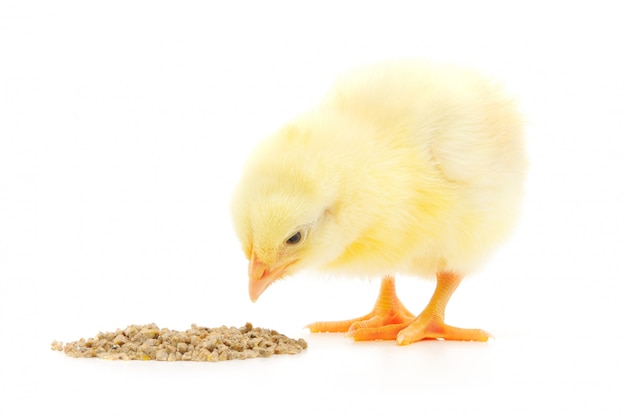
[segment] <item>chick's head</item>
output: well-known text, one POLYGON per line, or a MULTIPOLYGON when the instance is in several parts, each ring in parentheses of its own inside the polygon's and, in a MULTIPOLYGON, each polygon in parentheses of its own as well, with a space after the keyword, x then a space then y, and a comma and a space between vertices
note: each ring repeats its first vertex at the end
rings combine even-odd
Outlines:
POLYGON ((301 155, 294 155, 287 142, 279 151, 267 151, 262 145, 250 159, 232 200, 232 212, 235 229, 249 262, 249 296, 254 302, 268 286, 277 280, 306 268, 322 265, 339 256, 347 243, 342 239, 337 220, 337 185, 333 179, 334 175, 323 175, 318 166, 308 165, 301 155))

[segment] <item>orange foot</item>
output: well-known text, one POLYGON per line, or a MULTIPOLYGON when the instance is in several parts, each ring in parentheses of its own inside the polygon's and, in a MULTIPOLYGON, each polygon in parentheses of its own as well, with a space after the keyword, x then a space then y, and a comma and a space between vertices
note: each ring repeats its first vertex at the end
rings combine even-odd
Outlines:
POLYGON ((462 278, 454 273, 437 273, 437 287, 430 302, 421 314, 417 317, 411 314, 400 301, 396 295, 394 278, 386 277, 382 280, 380 293, 373 310, 370 314, 356 319, 336 322, 318 322, 307 326, 313 332, 346 332, 357 341, 382 339, 387 340, 397 339, 398 344, 403 345, 426 339, 438 339, 472 341, 487 341, 491 335, 481 329, 466 329, 449 326, 444 323, 444 316, 445 308, 450 297, 460 282, 462 278))
POLYGON ((391 340, 396 339, 398 332, 405 328, 415 320, 415 316, 409 312, 397 297, 395 289, 395 280, 391 277, 385 277, 382 281, 379 295, 372 312, 364 316, 354 319, 342 321, 328 322, 317 322, 307 326, 311 332, 346 332, 356 340, 373 340, 378 339, 391 340))

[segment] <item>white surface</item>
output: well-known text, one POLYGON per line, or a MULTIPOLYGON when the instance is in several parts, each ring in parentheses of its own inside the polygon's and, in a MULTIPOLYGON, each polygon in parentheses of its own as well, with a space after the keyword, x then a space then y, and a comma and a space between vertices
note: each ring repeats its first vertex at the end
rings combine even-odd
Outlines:
MULTIPOLYGON (((559 2, 466 2, 387 2, 374 5, 364 2, 311 3, 235 2, 51 2, 3 1, 0 10, 0 414, 116 414, 209 413, 227 403, 231 409, 262 414, 426 414, 625 414, 626 381, 624 317, 626 225, 625 111, 626 96, 623 11, 618 2, 597 2, 589 9, 559 2), (350 318, 369 311, 377 293, 377 283, 298 276, 270 288, 255 305, 247 299, 246 265, 231 229, 227 200, 251 145, 317 100, 337 73, 363 63, 403 56, 421 56, 472 64, 495 74, 518 96, 529 121, 528 137, 531 166, 525 215, 516 234, 480 273, 464 281, 448 307, 449 323, 485 328, 498 338, 488 343, 425 342, 401 348, 390 342, 356 343, 339 335, 310 335, 299 328, 313 320, 350 318), (241 325, 247 321, 308 339, 311 348, 299 356, 220 363, 115 362, 71 359, 48 349, 52 340, 70 341, 127 325, 154 322, 163 327, 186 329, 192 322, 208 326, 241 325)), ((434 282, 403 277, 398 282, 400 297, 416 313, 432 294, 434 282)))

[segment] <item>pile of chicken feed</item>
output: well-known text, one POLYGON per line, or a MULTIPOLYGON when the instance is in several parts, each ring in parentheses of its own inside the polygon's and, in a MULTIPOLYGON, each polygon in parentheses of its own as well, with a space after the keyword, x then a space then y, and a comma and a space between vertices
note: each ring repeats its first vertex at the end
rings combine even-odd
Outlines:
POLYGON ((248 323, 241 328, 229 327, 207 328, 192 324, 190 329, 183 331, 170 330, 166 328, 160 329, 156 324, 140 325, 130 325, 123 330, 118 329, 114 332, 101 332, 94 337, 67 343, 53 341, 51 345, 53 350, 62 351, 69 356, 77 358, 100 358, 114 360, 198 361, 208 361, 213 362, 237 359, 241 360, 260 357, 269 357, 275 354, 298 354, 308 347, 304 339, 295 340, 273 330, 255 327, 248 323))

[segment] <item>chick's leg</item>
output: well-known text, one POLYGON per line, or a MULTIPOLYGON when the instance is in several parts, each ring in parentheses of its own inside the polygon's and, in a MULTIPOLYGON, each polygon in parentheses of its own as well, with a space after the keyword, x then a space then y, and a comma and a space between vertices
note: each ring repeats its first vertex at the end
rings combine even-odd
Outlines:
POLYGON ((437 285, 434 293, 429 303, 420 315, 409 325, 398 333, 397 342, 401 345, 406 345, 419 340, 439 338, 449 340, 478 341, 487 341, 491 334, 479 329, 466 329, 450 326, 444 323, 445 308, 452 294, 456 289, 463 278, 455 273, 445 272, 441 272, 437 274, 437 285))
POLYGON ((365 340, 382 339, 391 340, 396 339, 398 332, 415 320, 415 316, 408 311, 397 297, 395 289, 395 278, 387 276, 382 279, 380 291, 379 295, 372 312, 364 316, 354 319, 342 321, 330 322, 317 322, 306 326, 313 332, 347 332, 357 340, 365 340))

